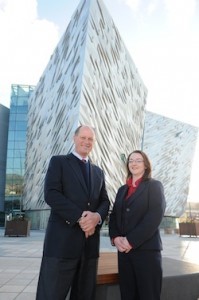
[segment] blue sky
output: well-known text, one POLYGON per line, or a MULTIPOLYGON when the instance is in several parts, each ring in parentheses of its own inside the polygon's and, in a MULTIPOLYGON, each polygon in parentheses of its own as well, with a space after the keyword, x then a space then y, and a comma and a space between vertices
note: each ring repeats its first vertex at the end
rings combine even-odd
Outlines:
MULTIPOLYGON (((199 127, 199 112, 196 108, 199 98, 198 82, 199 74, 199 1, 195 0, 103 0, 115 23, 148 89, 147 109, 199 127)), ((66 28, 71 17, 80 0, 62 0, 50 2, 46 0, 0 0, 0 35, 1 39, 0 60, 0 102, 9 106, 10 83, 36 84, 61 36, 66 28)))
MULTIPOLYGON (((198 87, 199 71, 199 0, 103 0, 113 19, 140 74, 148 90, 147 109, 153 112, 199 127, 199 91, 198 87)), ((0 57, 0 103, 9 107, 10 95, 10 87, 12 83, 36 85, 49 60, 50 56, 65 30, 75 9, 81 0, 61 0, 57 1, 41 0, 0 0, 0 36, 1 40, 0 57)), ((199 168, 199 157, 195 166, 195 178, 199 168)), ((199 154, 199 145, 197 150, 199 154)))
POLYGON ((53 22, 53 23, 58 24, 59 28, 59 32, 60 34, 64 32, 68 23, 71 18, 72 14, 73 13, 80 2, 79 0, 66 0, 52 1, 52 3, 49 2, 49 0, 39 0, 37 1, 38 15, 39 20, 40 18, 43 19, 43 18, 53 22))

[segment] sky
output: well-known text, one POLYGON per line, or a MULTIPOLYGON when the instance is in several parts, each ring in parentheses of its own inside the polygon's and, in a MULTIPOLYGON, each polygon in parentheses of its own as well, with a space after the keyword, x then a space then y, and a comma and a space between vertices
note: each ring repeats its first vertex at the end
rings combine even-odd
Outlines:
MULTIPOLYGON (((198 86, 199 70, 199 0, 103 0, 118 29, 123 40, 148 90, 147 103, 146 109, 152 112, 199 127, 199 90, 198 86)), ((11 84, 19 84, 36 85, 46 66, 52 53, 64 32, 77 6, 82 0, 61 0, 57 1, 41 0, 0 0, 0 38, 1 42, 0 53, 0 103, 8 107, 10 103, 11 84)), ((199 201, 197 181, 199 166, 199 141, 195 153, 190 188, 189 201, 199 201)))

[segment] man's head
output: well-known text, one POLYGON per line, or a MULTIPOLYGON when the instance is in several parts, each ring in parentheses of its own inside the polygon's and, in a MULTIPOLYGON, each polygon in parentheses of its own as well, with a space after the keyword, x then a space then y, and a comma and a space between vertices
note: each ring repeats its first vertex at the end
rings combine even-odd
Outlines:
POLYGON ((93 128, 89 126, 85 125, 81 125, 76 129, 74 137, 75 151, 82 157, 87 157, 91 151, 93 147, 95 140, 95 133, 93 128))

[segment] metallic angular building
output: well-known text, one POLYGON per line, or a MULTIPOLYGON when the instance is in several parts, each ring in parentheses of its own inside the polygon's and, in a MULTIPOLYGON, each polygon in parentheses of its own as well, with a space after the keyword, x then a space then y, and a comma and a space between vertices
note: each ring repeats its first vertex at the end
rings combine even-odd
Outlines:
POLYGON ((148 111, 145 118, 145 128, 143 142, 143 149, 149 156, 152 163, 153 176, 161 181, 164 185, 167 204, 165 215, 166 216, 180 217, 184 212, 186 208, 189 189, 190 178, 192 165, 198 132, 198 128, 191 125, 174 120, 148 111))
POLYGON ((79 124, 91 124, 97 131, 97 141, 91 159, 104 169, 110 197, 113 202, 118 186, 124 182, 125 174, 125 168, 123 160, 124 153, 129 153, 132 149, 140 148, 144 125, 144 119, 147 90, 132 59, 129 54, 113 21, 102 1, 96 0, 81 1, 68 26, 65 33, 56 48, 37 86, 30 102, 28 121, 27 149, 25 183, 23 206, 25 210, 44 210, 49 208, 44 204, 43 193, 43 184, 49 160, 53 154, 66 154, 72 150, 73 144, 72 139, 74 131, 79 124))

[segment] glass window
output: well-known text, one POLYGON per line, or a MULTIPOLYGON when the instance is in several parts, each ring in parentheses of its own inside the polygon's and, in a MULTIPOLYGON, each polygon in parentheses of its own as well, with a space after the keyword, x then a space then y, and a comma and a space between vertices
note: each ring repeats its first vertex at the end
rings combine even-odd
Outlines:
POLYGON ((15 121, 16 119, 16 114, 14 113, 10 113, 9 119, 9 123, 11 121, 15 121))
POLYGON ((7 146, 8 150, 14 149, 14 141, 8 141, 8 148, 7 146))
POLYGON ((11 105, 11 114, 18 112, 17 111, 17 106, 12 104, 11 105))
POLYGON ((16 122, 14 121, 10 121, 9 124, 9 130, 10 130, 14 131, 15 129, 16 122))
POLYGON ((14 150, 8 150, 7 153, 7 157, 9 158, 13 158, 14 156, 14 150))
POLYGON ((15 141, 15 148, 19 150, 22 150, 20 149, 24 150, 25 148, 25 141, 15 141))
POLYGON ((27 121, 27 115, 23 113, 20 113, 16 115, 16 120, 19 121, 27 121))
POLYGON ((24 150, 19 149, 15 149, 14 152, 14 157, 24 158, 25 156, 25 150, 23 149, 24 150))
POLYGON ((12 169, 13 167, 13 158, 7 158, 7 168, 12 169))
POLYGON ((14 168, 19 169, 20 169, 21 165, 20 160, 20 158, 14 158, 13 165, 14 168))
POLYGON ((8 138, 9 141, 13 141, 15 137, 15 131, 9 131, 8 138))
POLYGON ((22 158, 16 158, 15 156, 14 161, 14 165, 13 163, 14 167, 14 168, 19 169, 25 168, 24 167, 24 159, 22 158))
POLYGON ((13 174, 20 175, 20 176, 24 176, 24 168, 20 169, 22 168, 18 169, 19 168, 11 170, 13 171, 13 174))
POLYGON ((14 107, 17 107, 17 97, 13 95, 11 98, 11 109, 14 105, 14 107))
POLYGON ((7 168, 6 173, 7 178, 8 177, 12 175, 13 173, 13 168, 7 168))
POLYGON ((16 132, 15 133, 15 140, 19 140, 17 141, 24 140, 25 142, 26 138, 26 131, 18 131, 16 132))
POLYGON ((20 113, 27 113, 28 111, 28 106, 26 105, 22 105, 24 106, 18 106, 17 108, 17 112, 20 113))
POLYGON ((25 122, 16 122, 16 130, 26 130, 27 122, 23 121, 25 122))
POLYGON ((20 199, 16 199, 16 197, 13 202, 13 210, 20 210, 20 199))
MULTIPOLYGON (((18 93, 18 100, 21 99, 19 100, 23 99, 21 100, 27 99, 28 93, 27 87, 26 89, 25 86, 21 87, 23 86, 18 86, 17 95, 18 93)), ((21 103, 19 102, 18 102, 19 104, 21 103)))
POLYGON ((18 185, 20 185, 21 186, 23 182, 23 176, 17 175, 18 176, 14 175, 13 178, 13 184, 18 185))

